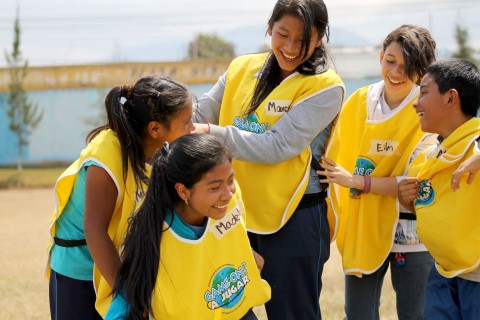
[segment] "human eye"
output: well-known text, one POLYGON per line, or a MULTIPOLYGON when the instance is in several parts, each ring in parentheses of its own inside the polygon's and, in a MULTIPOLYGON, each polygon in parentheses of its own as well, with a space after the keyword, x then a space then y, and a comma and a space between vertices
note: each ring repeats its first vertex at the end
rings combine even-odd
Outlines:
POLYGON ((209 189, 212 191, 218 191, 220 189, 220 185, 218 184, 214 185, 209 189))

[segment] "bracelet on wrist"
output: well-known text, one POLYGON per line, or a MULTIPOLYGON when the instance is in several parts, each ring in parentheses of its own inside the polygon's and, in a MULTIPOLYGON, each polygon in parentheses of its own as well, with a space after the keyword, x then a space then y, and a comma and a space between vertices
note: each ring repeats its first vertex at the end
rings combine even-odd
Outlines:
POLYGON ((364 187, 363 192, 364 194, 368 194, 370 192, 371 186, 371 178, 370 176, 365 174, 364 177, 364 187))

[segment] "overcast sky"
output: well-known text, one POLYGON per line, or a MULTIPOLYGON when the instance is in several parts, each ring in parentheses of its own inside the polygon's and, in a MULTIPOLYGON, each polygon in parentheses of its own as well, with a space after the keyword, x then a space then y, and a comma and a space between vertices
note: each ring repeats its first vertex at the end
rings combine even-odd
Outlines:
MULTIPOLYGON (((29 60, 30 65, 53 65, 123 61, 175 60, 184 58, 188 43, 198 32, 215 33, 226 37, 236 45, 238 55, 259 47, 265 39, 265 24, 276 0, 129 0, 93 0, 71 1, 39 0, 3 0, 0 4, 0 45, 3 52, 12 50, 13 26, 17 4, 20 9, 22 55, 29 60), (251 43, 251 47, 246 47, 245 42, 251 43)), ((341 33, 354 33, 373 44, 379 44, 390 31, 404 23, 412 23, 428 28, 434 36, 439 50, 456 50, 454 34, 455 24, 458 23, 469 31, 469 42, 475 49, 480 50, 480 0, 335 0, 325 0, 329 13, 332 32, 331 42, 335 43, 336 30, 339 39, 341 33)), ((0 58, 0 67, 7 64, 3 53, 0 58)))

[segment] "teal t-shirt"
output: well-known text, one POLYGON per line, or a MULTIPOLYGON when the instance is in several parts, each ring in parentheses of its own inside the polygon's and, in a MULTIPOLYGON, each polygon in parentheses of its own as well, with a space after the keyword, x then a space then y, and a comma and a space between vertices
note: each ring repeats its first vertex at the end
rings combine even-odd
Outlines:
MULTIPOLYGON (((85 193, 86 175, 87 167, 91 165, 100 165, 93 161, 87 161, 76 175, 74 185, 69 199, 62 213, 56 223, 56 237, 66 240, 76 240, 85 239, 84 232, 84 213, 85 193)), ((93 260, 87 246, 71 247, 62 247, 54 244, 51 253, 50 266, 55 272, 74 279, 81 280, 93 280, 93 260)))

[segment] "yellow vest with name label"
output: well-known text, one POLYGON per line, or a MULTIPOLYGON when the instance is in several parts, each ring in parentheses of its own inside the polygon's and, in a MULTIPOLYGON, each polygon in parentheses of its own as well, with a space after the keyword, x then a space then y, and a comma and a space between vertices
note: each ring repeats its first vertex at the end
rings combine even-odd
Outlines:
MULTIPOLYGON (((402 176, 407 168, 409 159, 418 143, 424 135, 420 128, 419 122, 411 101, 393 116, 380 120, 367 120, 367 102, 368 86, 359 89, 350 96, 343 107, 329 146, 327 150, 327 156, 353 174, 383 177, 402 176)), ((361 195, 358 199, 350 197, 350 189, 333 184, 329 189, 329 197, 334 212, 339 221, 336 237, 337 245, 342 257, 343 269, 346 274, 371 274, 381 266, 390 252, 393 242, 399 215, 398 205, 396 197, 370 193, 361 195)))
POLYGON ((178 235, 170 228, 163 234, 160 247, 160 265, 152 300, 153 304, 153 313, 157 319, 176 319, 180 320, 189 319, 229 319, 233 320, 240 319, 252 307, 262 305, 270 299, 270 287, 261 277, 254 260, 246 231, 244 210, 239 188, 229 203, 225 217, 220 220, 209 219, 203 236, 197 240, 187 240, 178 235))
MULTIPOLYGON (((227 72, 227 80, 218 123, 222 126, 233 125, 240 129, 260 134, 270 130, 275 123, 287 112, 304 100, 321 91, 336 86, 343 86, 341 79, 332 69, 321 74, 305 76, 296 72, 287 78, 270 93, 253 114, 247 118, 242 115, 248 109, 257 80, 257 76, 266 61, 267 54, 253 54, 238 57, 230 65, 227 72)), ((289 220, 303 196, 307 186, 310 170, 311 152, 309 146, 299 154, 291 159, 275 164, 260 164, 243 161, 233 161, 236 178, 243 191, 243 198, 249 219, 247 225, 248 230, 256 233, 267 234, 276 232, 289 220)))

